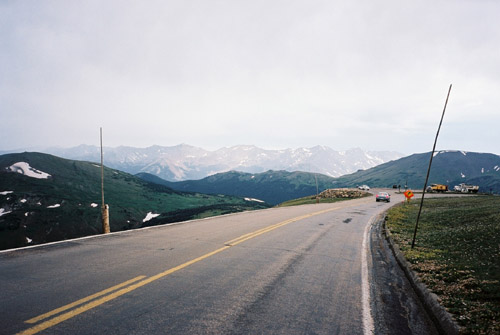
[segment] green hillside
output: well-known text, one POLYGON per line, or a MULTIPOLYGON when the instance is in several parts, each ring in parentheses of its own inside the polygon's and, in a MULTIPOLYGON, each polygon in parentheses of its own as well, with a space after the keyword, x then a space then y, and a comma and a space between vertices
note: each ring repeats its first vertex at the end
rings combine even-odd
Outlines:
POLYGON ((144 173, 136 175, 146 180, 164 185, 180 191, 185 191, 198 192, 210 194, 222 194, 253 198, 259 199, 274 205, 293 199, 316 194, 316 177, 318 182, 318 189, 320 193, 326 189, 338 187, 338 184, 334 178, 319 174, 302 172, 270 171, 255 174, 231 171, 226 173, 221 173, 198 180, 193 180, 178 182, 169 182, 152 175, 144 173))
MULTIPOLYGON (((68 160, 41 153, 21 153, 0 156, 0 249, 10 248, 96 234, 101 233, 101 171, 98 165, 88 162, 68 160), (46 179, 37 179, 18 173, 10 172, 9 167, 18 162, 25 162, 35 169, 51 175, 46 179)), ((231 212, 269 207, 265 204, 234 197, 179 192, 161 185, 148 182, 129 174, 105 167, 105 201, 110 207, 110 221, 111 231, 117 231, 231 212), (160 216, 145 222, 143 222, 149 212, 160 216)))
MULTIPOLYGON (((433 162, 429 179, 429 184, 434 183, 446 184, 452 189, 454 185, 462 183, 470 183, 480 186, 480 192, 500 192, 500 156, 492 154, 479 153, 455 151, 445 151, 443 152, 437 152, 433 158, 433 162)), ((421 189, 424 185, 430 157, 430 153, 416 154, 383 164, 367 170, 357 172, 353 174, 340 177, 336 181, 345 186, 353 186, 361 184, 365 184, 375 187, 392 187, 394 184, 403 186, 407 183, 410 188, 421 189)))

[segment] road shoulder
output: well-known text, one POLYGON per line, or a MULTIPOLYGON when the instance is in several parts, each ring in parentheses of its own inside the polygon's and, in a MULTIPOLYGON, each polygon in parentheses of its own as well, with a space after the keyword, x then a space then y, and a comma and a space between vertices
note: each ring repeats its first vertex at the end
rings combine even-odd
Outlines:
POLYGON ((383 219, 385 215, 381 214, 371 228, 370 235, 370 245, 372 268, 370 281, 371 285, 371 305, 376 334, 438 334, 440 333, 433 320, 417 295, 407 276, 399 264, 384 233, 383 219))
POLYGON ((427 287, 411 269, 410 264, 406 261, 397 244, 393 240, 389 231, 385 225, 385 221, 382 221, 380 225, 386 241, 392 251, 395 258, 422 304, 440 332, 444 334, 451 334, 455 335, 460 333, 460 328, 454 320, 450 313, 448 313, 444 307, 439 304, 437 295, 431 292, 427 287))

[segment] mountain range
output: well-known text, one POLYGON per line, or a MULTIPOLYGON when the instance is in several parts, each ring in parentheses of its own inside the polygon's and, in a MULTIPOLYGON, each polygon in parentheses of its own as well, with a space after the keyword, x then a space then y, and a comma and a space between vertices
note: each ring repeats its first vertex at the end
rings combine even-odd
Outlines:
MULTIPOLYGON (((268 150, 252 146, 236 146, 210 151, 198 147, 183 144, 169 147, 161 146, 153 146, 145 148, 138 148, 123 146, 114 148, 104 147, 104 162, 106 166, 133 174, 144 172, 152 174, 169 181, 195 180, 219 173, 235 170, 250 173, 259 173, 271 170, 285 170, 291 172, 296 171, 320 173, 332 177, 336 177, 376 166, 383 163, 403 157, 401 153, 386 151, 364 151, 360 149, 353 149, 345 151, 337 151, 325 146, 317 146, 310 148, 304 148, 277 150, 268 150)), ((100 162, 100 150, 97 146, 82 145, 67 149, 55 148, 50 148, 43 151, 51 154, 69 159, 100 162)))

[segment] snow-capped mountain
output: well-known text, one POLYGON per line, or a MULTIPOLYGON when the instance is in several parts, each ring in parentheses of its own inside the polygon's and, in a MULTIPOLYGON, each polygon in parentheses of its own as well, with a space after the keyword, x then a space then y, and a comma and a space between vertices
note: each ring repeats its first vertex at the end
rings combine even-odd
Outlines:
MULTIPOLYGON (((170 181, 175 181, 199 179, 218 173, 234 170, 243 172, 256 173, 272 170, 300 171, 321 173, 332 177, 336 177, 354 172, 361 169, 367 169, 383 163, 405 156, 396 152, 374 152, 355 149, 344 151, 336 151, 326 146, 317 146, 310 148, 304 148, 277 150, 269 150, 247 145, 235 146, 211 151, 184 144, 169 147, 159 146, 153 146, 145 148, 138 148, 121 146, 116 148, 104 147, 104 161, 107 166, 131 173, 148 172, 170 181)), ((64 158, 100 162, 100 149, 96 146, 81 145, 76 147, 67 149, 53 148, 44 151, 64 158)))

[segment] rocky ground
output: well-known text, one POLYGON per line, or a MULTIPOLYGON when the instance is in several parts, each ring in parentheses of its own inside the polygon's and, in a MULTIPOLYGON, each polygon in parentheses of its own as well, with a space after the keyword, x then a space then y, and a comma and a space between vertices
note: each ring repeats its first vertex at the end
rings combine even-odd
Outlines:
POLYGON ((319 196, 320 199, 345 198, 357 198, 364 197, 370 195, 370 193, 358 189, 350 188, 341 188, 339 189, 328 189, 320 193, 319 196))

